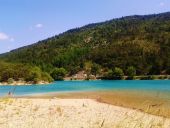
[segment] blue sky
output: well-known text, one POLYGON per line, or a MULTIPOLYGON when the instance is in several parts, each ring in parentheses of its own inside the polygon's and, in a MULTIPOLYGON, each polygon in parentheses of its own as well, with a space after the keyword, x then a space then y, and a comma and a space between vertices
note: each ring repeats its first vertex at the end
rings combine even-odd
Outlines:
POLYGON ((82 26, 91 23, 99 22, 115 18, 124 16, 137 14, 141 15, 148 14, 165 12, 170 11, 170 0, 0 0, 0 53, 4 53, 16 48, 34 43, 40 40, 47 38, 65 31, 72 28, 82 26))

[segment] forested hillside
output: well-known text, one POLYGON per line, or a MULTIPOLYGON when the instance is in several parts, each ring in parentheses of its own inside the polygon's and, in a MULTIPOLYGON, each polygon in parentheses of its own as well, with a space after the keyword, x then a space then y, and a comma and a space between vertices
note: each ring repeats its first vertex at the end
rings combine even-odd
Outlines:
POLYGON ((158 14, 151 15, 141 16, 132 16, 124 17, 100 23, 95 24, 91 24, 83 27, 70 30, 66 32, 47 39, 38 42, 32 45, 17 49, 10 52, 1 55, 1 59, 6 61, 13 62, 26 63, 38 66, 44 71, 50 73, 53 68, 65 68, 69 74, 74 74, 79 71, 84 70, 88 70, 88 66, 90 65, 90 70, 95 74, 99 67, 104 72, 108 72, 113 69, 118 68, 122 70, 124 75, 129 75, 128 69, 131 67, 137 75, 149 75, 166 74, 170 74, 170 12, 166 13, 158 14))

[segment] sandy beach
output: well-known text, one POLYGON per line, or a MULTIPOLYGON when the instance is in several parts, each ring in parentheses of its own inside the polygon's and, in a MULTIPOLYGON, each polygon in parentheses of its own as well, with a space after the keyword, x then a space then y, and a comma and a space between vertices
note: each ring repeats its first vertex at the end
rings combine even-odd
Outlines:
POLYGON ((152 128, 170 128, 170 119, 164 117, 156 116, 144 113, 137 110, 121 107, 111 105, 103 103, 101 103, 91 99, 61 99, 53 98, 49 99, 35 98, 15 98, 11 99, 7 98, 2 98, 0 101, 0 127, 3 128, 152 128))
POLYGON ((68 92, 56 93, 40 94, 29 96, 30 97, 26 96, 25 98, 43 98, 47 99, 55 97, 63 99, 92 99, 102 103, 111 104, 109 105, 119 106, 136 110, 150 114, 163 117, 170 118, 170 104, 169 93, 163 92, 148 92, 150 93, 143 91, 129 91, 131 90, 123 91, 117 90, 113 91, 106 91, 78 92, 68 92))

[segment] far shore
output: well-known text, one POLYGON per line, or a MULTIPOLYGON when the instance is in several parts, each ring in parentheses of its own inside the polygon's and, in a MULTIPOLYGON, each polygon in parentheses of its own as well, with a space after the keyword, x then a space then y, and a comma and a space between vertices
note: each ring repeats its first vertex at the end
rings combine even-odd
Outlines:
MULTIPOLYGON (((91 81, 96 80, 170 80, 170 75, 146 75, 144 76, 135 76, 132 78, 127 76, 123 76, 122 79, 109 79, 102 77, 94 77, 90 79, 88 79, 85 77, 78 78, 74 77, 74 78, 70 76, 71 77, 66 76, 68 77, 65 77, 63 81, 85 81, 85 80, 89 81, 93 80, 91 81)), ((29 85, 27 86, 32 85, 46 85, 51 84, 51 83, 44 81, 40 81, 36 83, 32 81, 28 82, 24 81, 15 81, 10 83, 8 82, 0 82, 0 86, 4 86, 8 85, 12 86, 16 86, 29 85)))
POLYGON ((144 75, 129 77, 131 76, 126 76, 118 77, 113 79, 109 79, 103 76, 99 76, 89 75, 92 77, 87 78, 87 74, 81 74, 79 77, 79 74, 75 74, 77 75, 69 76, 68 76, 63 79, 67 81, 70 80, 76 81, 89 80, 170 80, 170 75, 144 75))
POLYGON ((32 85, 44 85, 51 84, 49 82, 41 81, 40 81, 37 83, 31 82, 19 81, 15 81, 11 83, 5 82, 0 82, 0 86, 7 86, 8 85, 12 86, 16 86, 29 85, 27 86, 32 85))

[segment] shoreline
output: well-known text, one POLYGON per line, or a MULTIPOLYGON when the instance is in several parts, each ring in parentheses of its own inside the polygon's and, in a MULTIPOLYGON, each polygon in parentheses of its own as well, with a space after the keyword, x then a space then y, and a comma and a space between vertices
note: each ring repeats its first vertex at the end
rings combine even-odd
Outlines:
POLYGON ((138 76, 132 76, 134 77, 126 76, 122 76, 122 78, 121 79, 119 78, 115 79, 117 78, 113 79, 109 79, 106 77, 101 76, 99 77, 91 78, 87 79, 86 77, 79 77, 81 78, 77 77, 76 78, 72 76, 65 77, 64 80, 67 81, 79 81, 88 80, 86 81, 90 80, 88 81, 98 80, 170 80, 170 75, 140 75, 138 76))
POLYGON ((26 86, 35 85, 46 85, 51 84, 51 83, 43 81, 41 81, 37 83, 30 82, 20 81, 15 81, 12 83, 4 82, 0 82, 0 86, 23 86, 28 85, 26 86))
MULTIPOLYGON (((37 83, 30 82, 20 81, 15 81, 12 83, 4 82, 0 82, 0 86, 22 86, 29 85, 27 86, 34 85, 48 85, 56 82, 56 81, 49 83, 50 82, 41 81, 37 83)), ((77 80, 71 80, 65 79, 67 80, 62 80, 66 82, 73 81, 81 82, 84 81, 109 81, 106 79, 99 79, 91 80, 93 79, 87 80, 84 79, 80 80, 81 79, 77 80)), ((130 80, 131 81, 137 81, 150 80, 155 81, 160 80, 165 81, 163 80, 167 81, 165 80, 170 80, 170 79, 133 79, 135 80, 130 80)), ((121 79, 123 80, 110 80, 113 81, 130 81, 125 79, 121 79)))
POLYGON ((66 99, 91 99, 101 103, 110 104, 110 105, 122 107, 137 110, 146 113, 158 116, 167 117, 165 118, 170 118, 170 99, 162 98, 155 96, 157 95, 156 91, 153 96, 153 94, 147 94, 141 92, 141 94, 137 93, 139 92, 131 91, 132 92, 124 91, 106 91, 104 92, 97 91, 93 92, 64 92, 45 94, 40 94, 31 96, 17 97, 17 98, 40 99, 38 98, 45 99, 51 99, 55 98, 66 99))

